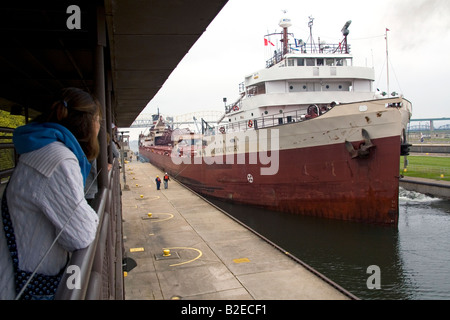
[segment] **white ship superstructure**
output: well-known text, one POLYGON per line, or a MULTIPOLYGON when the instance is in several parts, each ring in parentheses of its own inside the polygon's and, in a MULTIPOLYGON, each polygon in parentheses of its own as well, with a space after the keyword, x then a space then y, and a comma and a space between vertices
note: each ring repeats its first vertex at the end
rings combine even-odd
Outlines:
POLYGON ((282 42, 283 47, 275 50, 273 57, 266 62, 266 68, 246 76, 244 82, 241 86, 241 96, 237 101, 226 108, 226 115, 220 121, 221 126, 229 124, 234 128, 236 122, 252 120, 252 124, 258 125, 258 118, 270 116, 285 118, 289 121, 303 120, 316 117, 325 113, 337 104, 372 100, 383 97, 374 92, 373 83, 375 79, 375 72, 373 68, 367 67, 355 66, 347 41, 349 22, 347 22, 343 29, 344 40, 337 44, 321 44, 313 47, 294 38, 292 42, 297 45, 290 45, 287 29, 290 25, 289 20, 285 18, 279 24, 284 27, 284 32, 279 34, 270 34, 283 36, 282 42), (283 43, 288 43, 287 49, 283 43))

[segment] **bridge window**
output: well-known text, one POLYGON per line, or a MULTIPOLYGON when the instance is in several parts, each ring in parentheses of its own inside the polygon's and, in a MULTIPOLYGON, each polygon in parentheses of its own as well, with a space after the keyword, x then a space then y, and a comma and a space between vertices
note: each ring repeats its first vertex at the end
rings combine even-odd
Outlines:
POLYGON ((313 58, 308 58, 304 59, 306 60, 306 66, 315 66, 315 59, 313 58))
POLYGON ((304 66, 305 62, 305 59, 303 58, 297 58, 297 66, 304 66))
POLYGON ((352 64, 352 59, 346 58, 337 58, 336 61, 336 65, 339 66, 351 66, 352 64))
POLYGON ((262 83, 255 86, 252 86, 247 88, 247 95, 251 96, 255 95, 264 94, 266 93, 265 83, 262 83))

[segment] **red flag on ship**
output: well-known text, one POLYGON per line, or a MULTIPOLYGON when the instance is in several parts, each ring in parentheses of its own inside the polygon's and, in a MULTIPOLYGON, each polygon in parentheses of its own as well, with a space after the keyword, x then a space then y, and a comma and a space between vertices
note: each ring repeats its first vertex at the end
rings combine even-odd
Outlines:
POLYGON ((266 39, 264 39, 264 45, 267 46, 270 44, 270 45, 275 46, 270 40, 266 39))

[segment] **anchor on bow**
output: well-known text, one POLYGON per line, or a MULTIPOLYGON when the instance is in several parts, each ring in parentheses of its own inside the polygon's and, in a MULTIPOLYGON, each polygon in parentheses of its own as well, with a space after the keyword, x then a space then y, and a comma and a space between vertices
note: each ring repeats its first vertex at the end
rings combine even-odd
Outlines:
POLYGON ((364 142, 360 144, 359 149, 356 150, 351 142, 347 141, 346 140, 345 145, 347 150, 350 154, 352 159, 357 158, 367 158, 370 154, 370 149, 376 146, 371 142, 371 141, 370 137, 368 133, 365 129, 362 129, 362 135, 364 139, 364 142))

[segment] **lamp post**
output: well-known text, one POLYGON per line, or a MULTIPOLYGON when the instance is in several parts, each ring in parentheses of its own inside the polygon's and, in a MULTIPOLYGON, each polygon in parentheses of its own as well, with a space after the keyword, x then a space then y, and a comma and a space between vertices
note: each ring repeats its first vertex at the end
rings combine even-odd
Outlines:
POLYGON ((227 113, 228 112, 226 104, 227 102, 227 98, 225 97, 224 96, 223 100, 225 108, 225 113, 227 113))

